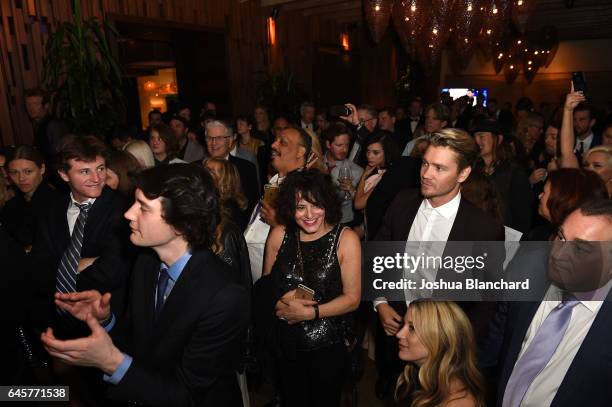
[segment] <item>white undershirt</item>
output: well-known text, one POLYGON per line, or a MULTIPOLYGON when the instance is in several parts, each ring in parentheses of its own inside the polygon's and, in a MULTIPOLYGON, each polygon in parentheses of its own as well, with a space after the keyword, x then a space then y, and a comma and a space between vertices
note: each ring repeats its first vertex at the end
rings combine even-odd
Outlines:
POLYGON ((77 202, 74 198, 72 193, 70 193, 70 204, 67 210, 67 222, 68 222, 70 237, 73 232, 74 226, 80 213, 80 210, 76 203, 82 204, 89 203, 93 205, 96 199, 95 198, 91 198, 83 202, 77 202))
MULTIPOLYGON (((432 206, 428 199, 423 200, 417 212, 409 233, 406 244, 406 253, 417 256, 423 253, 429 256, 442 256, 446 244, 432 244, 429 242, 446 242, 449 236, 457 214, 462 194, 458 191, 457 195, 448 202, 436 208, 432 206)), ((382 297, 373 302, 374 308, 381 303, 387 303, 387 300, 382 297)), ((412 299, 409 292, 405 292, 409 297, 406 298, 409 303, 412 299)))

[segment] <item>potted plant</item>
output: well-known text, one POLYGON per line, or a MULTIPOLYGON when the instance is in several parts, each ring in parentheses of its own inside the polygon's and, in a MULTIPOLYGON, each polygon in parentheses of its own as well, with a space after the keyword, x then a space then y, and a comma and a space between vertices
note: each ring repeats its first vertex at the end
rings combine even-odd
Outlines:
POLYGON ((122 79, 121 70, 110 49, 107 32, 118 34, 113 26, 106 22, 101 22, 94 17, 82 22, 80 0, 72 0, 72 21, 60 23, 47 41, 43 69, 43 86, 52 94, 52 105, 57 118, 66 122, 74 132, 103 135, 125 116, 125 101, 122 91, 121 83, 122 79))

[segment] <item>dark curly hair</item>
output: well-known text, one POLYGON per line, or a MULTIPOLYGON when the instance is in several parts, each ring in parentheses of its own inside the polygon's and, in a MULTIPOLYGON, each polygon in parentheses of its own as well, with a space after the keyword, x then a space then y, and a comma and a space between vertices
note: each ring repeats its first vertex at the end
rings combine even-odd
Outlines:
POLYGON ((161 197, 163 216, 166 222, 182 234, 192 249, 211 248, 215 234, 215 230, 220 220, 219 196, 213 180, 209 173, 201 167, 193 164, 174 164, 166 166, 157 166, 144 171, 138 176, 136 185, 150 201, 161 197))
POLYGON ((337 190, 329 175, 323 173, 316 169, 305 169, 292 172, 286 177, 281 185, 277 202, 277 215, 280 223, 290 230, 294 230, 298 227, 295 222, 296 198, 299 194, 307 201, 325 210, 325 222, 330 225, 335 225, 341 220, 341 204, 337 190))

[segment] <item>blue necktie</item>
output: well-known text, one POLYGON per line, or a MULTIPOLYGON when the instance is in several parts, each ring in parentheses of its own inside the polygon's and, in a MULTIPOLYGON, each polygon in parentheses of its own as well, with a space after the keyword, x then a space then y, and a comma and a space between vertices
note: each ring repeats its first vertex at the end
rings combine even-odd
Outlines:
POLYGON ((166 290, 167 290, 169 279, 168 269, 166 267, 162 267, 159 274, 157 285, 156 301, 155 310, 155 318, 158 317, 164 304, 166 290))
POLYGON ((564 336, 572 316, 573 308, 580 302, 573 298, 567 297, 550 312, 538 330, 530 345, 516 364, 508 381, 504 395, 502 407, 516 407, 520 406, 523 399, 531 384, 538 375, 546 366, 552 357, 564 336))
POLYGON ((81 204, 74 203, 78 207, 80 212, 74 226, 70 241, 65 251, 62 256, 56 277, 56 291, 63 293, 76 292, 76 284, 78 264, 81 258, 81 252, 84 236, 84 231, 89 211, 91 207, 91 203, 81 204))

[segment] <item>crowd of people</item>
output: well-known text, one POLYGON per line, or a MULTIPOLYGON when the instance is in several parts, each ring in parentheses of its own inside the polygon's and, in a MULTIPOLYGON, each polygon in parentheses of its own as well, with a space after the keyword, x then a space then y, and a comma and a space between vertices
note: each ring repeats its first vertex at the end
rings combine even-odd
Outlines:
POLYGON ((339 406, 363 375, 363 348, 376 360, 377 379, 373 391, 381 400, 393 397, 399 405, 414 406, 605 406, 610 401, 612 320, 610 255, 603 253, 604 272, 597 285, 549 272, 551 286, 542 302, 459 303, 427 299, 362 301, 362 245, 372 241, 553 241, 612 241, 612 112, 595 111, 581 92, 570 92, 561 106, 542 104, 538 110, 528 98, 504 105, 493 99, 451 98, 446 94, 430 105, 415 97, 407 106, 379 108, 345 103, 339 116, 304 101, 296 118, 289 114, 270 117, 264 105, 227 121, 210 101, 198 112, 187 105, 177 105, 171 112, 150 111, 145 131, 122 125, 105 137, 72 133, 50 115, 48 95, 39 90, 28 90, 26 107, 34 126, 34 144, 5 147, 0 152, 0 246, 10 314, 2 329, 8 344, 3 355, 2 384, 69 385, 73 406, 140 405, 163 406, 247 406, 257 383, 268 383, 271 406, 339 406))

